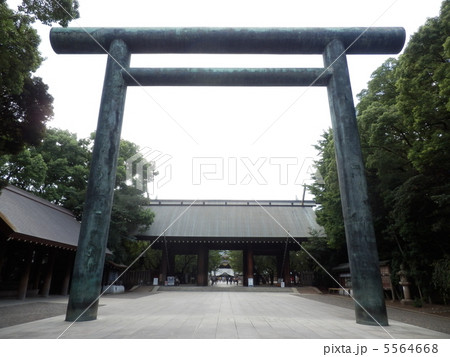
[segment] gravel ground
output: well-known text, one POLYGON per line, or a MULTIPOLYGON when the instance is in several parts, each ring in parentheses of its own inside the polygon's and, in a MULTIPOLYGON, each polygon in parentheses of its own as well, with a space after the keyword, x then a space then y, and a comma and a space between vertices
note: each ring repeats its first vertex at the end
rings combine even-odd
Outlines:
MULTIPOLYGON (((386 305, 387 307, 388 319, 394 320, 405 323, 445 333, 450 334, 450 306, 426 305, 422 308, 416 308, 412 306, 404 306, 397 302, 386 301, 386 305)), ((301 297, 313 300, 320 302, 351 309, 354 309, 354 303, 352 299, 348 297, 325 294, 310 294, 306 295, 300 294, 301 297)))
POLYGON ((46 318, 65 314, 67 305, 62 303, 40 302, 31 302, 22 304, 0 307, 0 328, 12 326, 46 318))
MULTIPOLYGON (((24 301, 4 300, 0 300, 0 328, 16 325, 59 315, 65 315, 67 304, 67 298, 62 297, 60 298, 54 298, 47 302, 41 298, 30 298, 24 301)), ((394 303, 387 301, 388 318, 394 320, 421 327, 445 333, 450 334, 450 306, 430 305, 426 305, 422 308, 417 308, 410 306, 404 306, 397 302, 394 303)), ((354 304, 351 298, 342 296, 325 294, 318 294, 313 291, 300 291, 299 297, 310 299, 320 302, 346 308, 353 309, 354 304)), ((116 295, 114 298, 139 298, 152 293, 152 287, 143 287, 134 291, 116 295)))

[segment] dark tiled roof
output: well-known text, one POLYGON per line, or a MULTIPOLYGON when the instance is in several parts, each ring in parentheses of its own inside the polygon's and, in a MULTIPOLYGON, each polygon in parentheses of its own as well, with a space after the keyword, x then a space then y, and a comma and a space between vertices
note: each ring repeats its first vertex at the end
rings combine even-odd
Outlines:
POLYGON ((7 236, 16 239, 33 241, 44 244, 71 249, 76 249, 77 247, 80 229, 80 224, 70 211, 47 201, 32 194, 12 186, 7 186, 1 191, 0 198, 0 221, 4 222, 3 227, 7 229, 7 236))
POLYGON ((197 201, 158 200, 152 202, 149 207, 156 215, 153 223, 146 232, 138 235, 142 237, 157 237, 161 235, 168 237, 182 237, 187 238, 191 237, 238 238, 280 238, 285 239, 289 235, 295 238, 306 238, 311 237, 311 230, 324 232, 316 222, 313 202, 289 201, 221 201, 217 200, 197 201))

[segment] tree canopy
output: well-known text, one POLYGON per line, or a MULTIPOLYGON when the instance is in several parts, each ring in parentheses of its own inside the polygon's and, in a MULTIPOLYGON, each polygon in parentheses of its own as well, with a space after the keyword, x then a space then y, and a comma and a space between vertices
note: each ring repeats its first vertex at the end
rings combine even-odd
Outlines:
POLYGON ((45 124, 53 117, 53 98, 48 92, 48 87, 40 78, 33 75, 43 61, 38 49, 40 39, 36 31, 32 26, 33 22, 37 20, 49 25, 56 22, 65 27, 73 19, 79 16, 78 11, 78 2, 70 0, 53 1, 49 0, 26 0, 14 11, 8 7, 6 0, 0 0, 0 106, 0 155, 19 153, 26 145, 38 145, 44 134, 45 124))
POLYGON ((22 0, 22 4, 18 8, 18 10, 29 16, 33 21, 38 20, 44 24, 50 25, 55 22, 64 27, 68 26, 69 22, 79 17, 79 13, 78 11, 79 5, 77 0, 22 0))

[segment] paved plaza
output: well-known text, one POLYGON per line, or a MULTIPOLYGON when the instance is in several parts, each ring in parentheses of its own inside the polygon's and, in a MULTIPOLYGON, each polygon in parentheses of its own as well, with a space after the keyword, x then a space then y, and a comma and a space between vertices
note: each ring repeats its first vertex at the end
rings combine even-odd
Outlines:
MULTIPOLYGON (((355 323, 354 311, 350 309, 315 301, 289 288, 274 290, 259 289, 235 291, 226 288, 209 291, 162 288, 153 289, 149 287, 136 292, 117 295, 106 295, 101 297, 97 321, 69 323, 63 320, 65 316, 61 315, 8 327, 0 328, 0 338, 5 339, 198 339, 391 339, 449 339, 450 335, 432 330, 407 324, 390 319, 388 327, 359 325, 355 323)), ((67 305, 67 298, 50 299, 46 301, 67 305)), ((5 306, 6 302, 0 302, 0 306, 5 306)), ((8 300, 11 305, 15 302, 8 300)))

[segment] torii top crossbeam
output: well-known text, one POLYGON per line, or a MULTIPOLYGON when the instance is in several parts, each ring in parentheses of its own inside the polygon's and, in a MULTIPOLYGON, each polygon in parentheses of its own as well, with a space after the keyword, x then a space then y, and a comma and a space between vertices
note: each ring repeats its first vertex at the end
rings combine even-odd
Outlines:
POLYGON ((405 29, 398 27, 375 27, 366 28, 362 27, 346 28, 216 28, 190 27, 188 28, 53 28, 50 33, 50 41, 55 52, 59 54, 104 54, 113 40, 120 39, 126 43, 130 53, 190 53, 225 54, 322 54, 326 46, 334 39, 341 41, 346 49, 346 54, 394 54, 400 52, 405 42, 405 29))

